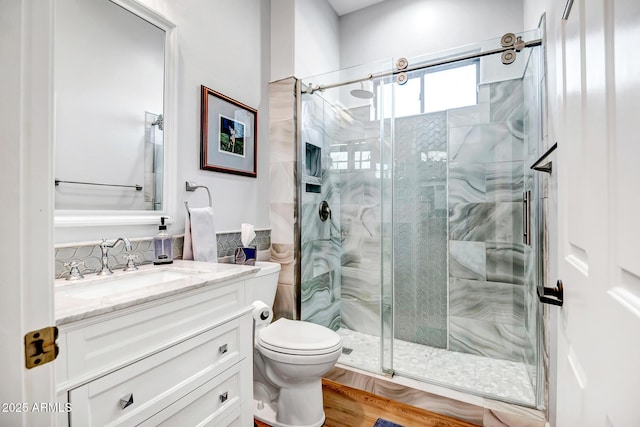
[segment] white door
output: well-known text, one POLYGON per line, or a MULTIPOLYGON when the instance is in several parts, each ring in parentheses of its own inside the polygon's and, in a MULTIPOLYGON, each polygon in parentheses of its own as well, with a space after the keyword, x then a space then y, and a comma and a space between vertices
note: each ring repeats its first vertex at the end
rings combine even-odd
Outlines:
POLYGON ((51 1, 34 2, 27 0, 0 0, 0 108, 0 377, 0 426, 55 426, 55 392, 53 363, 26 370, 24 351, 24 335, 30 331, 52 325, 54 320, 53 307, 53 176, 52 114, 50 27, 51 1))
POLYGON ((636 0, 575 0, 568 20, 555 24, 558 93, 557 136, 559 145, 558 162, 554 166, 558 188, 558 277, 564 281, 564 306, 557 312, 557 372, 556 425, 560 427, 589 426, 640 426, 640 402, 637 397, 640 390, 640 199, 640 58, 637 53, 640 43, 640 2, 636 0))

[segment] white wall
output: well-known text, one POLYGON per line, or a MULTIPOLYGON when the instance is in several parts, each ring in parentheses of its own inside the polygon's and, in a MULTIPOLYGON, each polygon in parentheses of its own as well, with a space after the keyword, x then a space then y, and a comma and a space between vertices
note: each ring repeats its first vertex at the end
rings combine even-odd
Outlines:
MULTIPOLYGON (((217 231, 239 230, 242 222, 252 223, 258 228, 270 227, 269 208, 269 141, 268 84, 270 73, 270 1, 240 0, 185 0, 178 2, 167 0, 139 0, 177 25, 178 40, 177 131, 177 193, 176 220, 169 228, 170 233, 177 234, 184 232, 185 211, 183 201, 188 200, 191 206, 205 206, 208 200, 203 190, 188 194, 184 189, 185 181, 190 180, 209 187, 212 193, 217 231), (257 178, 251 178, 200 170, 200 85, 204 85, 258 110, 258 153, 257 178)), ((143 237, 157 234, 157 226, 122 227, 56 229, 56 242, 82 241, 116 237, 122 234, 128 237, 143 237)))
POLYGON ((179 2, 168 0, 142 0, 160 12, 178 26, 178 102, 177 223, 170 228, 171 233, 183 232, 185 212, 183 201, 188 200, 193 207, 207 205, 206 193, 202 190, 188 194, 184 189, 185 180, 191 180, 209 187, 212 193, 217 231, 239 230, 242 222, 252 223, 258 228, 270 227, 269 210, 269 117, 268 113, 269 97, 268 87, 270 54, 270 44, 269 1, 239 0, 186 0, 179 2), (200 144, 200 85, 204 85, 258 110, 258 153, 257 178, 251 178, 199 170, 200 144))
POLYGON ((339 19, 327 0, 296 0, 295 6, 295 64, 294 75, 298 77, 308 76, 336 70, 340 68, 340 52, 339 19))
POLYGON ((340 69, 339 56, 340 49, 339 30, 339 19, 327 0, 272 0, 271 19, 271 46, 272 52, 271 75, 271 81, 277 81, 291 76, 302 77, 324 73, 340 69))
POLYGON ((481 2, 476 0, 389 0, 340 17, 340 67, 345 68, 385 58, 412 57, 479 42, 502 36, 505 32, 523 32, 523 10, 522 1, 506 0, 486 0, 481 2))
POLYGON ((295 24, 295 0, 271 0, 270 22, 271 26, 271 68, 270 81, 277 81, 294 75, 295 61, 294 56, 295 24))

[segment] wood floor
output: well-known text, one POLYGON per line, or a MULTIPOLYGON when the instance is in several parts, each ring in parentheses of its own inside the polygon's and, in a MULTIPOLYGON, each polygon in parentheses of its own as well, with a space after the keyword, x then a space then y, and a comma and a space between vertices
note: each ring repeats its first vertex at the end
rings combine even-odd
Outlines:
MULTIPOLYGON (((329 380, 323 379, 323 391, 324 407, 326 418, 324 427, 372 427, 379 417, 406 427, 469 427, 475 425, 424 410, 363 391, 348 387, 329 380)), ((265 424, 257 421, 258 427, 270 427, 265 424)))

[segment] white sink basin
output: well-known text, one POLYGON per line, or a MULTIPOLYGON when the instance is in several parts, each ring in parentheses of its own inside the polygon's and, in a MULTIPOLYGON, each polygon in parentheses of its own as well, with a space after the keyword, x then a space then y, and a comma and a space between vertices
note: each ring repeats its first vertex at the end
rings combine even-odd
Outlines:
POLYGON ((107 277, 96 279, 91 283, 84 286, 76 286, 68 289, 68 293, 73 295, 74 298, 98 298, 125 292, 129 292, 152 286, 159 285, 181 279, 197 276, 198 272, 188 272, 165 269, 159 270, 131 272, 115 277, 107 277))

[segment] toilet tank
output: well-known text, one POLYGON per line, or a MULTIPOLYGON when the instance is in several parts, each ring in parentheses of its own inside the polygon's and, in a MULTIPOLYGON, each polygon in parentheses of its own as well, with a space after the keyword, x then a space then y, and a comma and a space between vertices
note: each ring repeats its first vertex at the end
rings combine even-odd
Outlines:
POLYGON ((280 263, 257 261, 254 265, 261 269, 246 280, 248 297, 249 302, 260 300, 273 309, 273 305, 277 288, 279 274, 281 267, 280 263))

